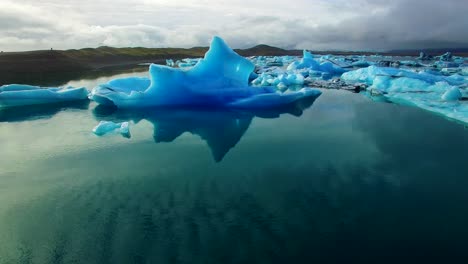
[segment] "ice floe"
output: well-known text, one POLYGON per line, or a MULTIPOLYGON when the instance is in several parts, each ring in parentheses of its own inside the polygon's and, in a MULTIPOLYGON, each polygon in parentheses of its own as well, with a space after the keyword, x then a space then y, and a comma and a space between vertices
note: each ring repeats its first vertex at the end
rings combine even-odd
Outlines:
POLYGON ((102 121, 95 127, 94 127, 93 131, 96 135, 101 136, 111 133, 120 133, 123 137, 130 138, 131 134, 130 136, 129 122, 113 123, 115 122, 109 121, 102 121))
POLYGON ((27 105, 49 104, 81 100, 86 100, 88 95, 88 90, 85 88, 77 88, 69 87, 65 88, 59 87, 43 87, 18 84, 12 84, 8 85, 0 86, 0 107, 22 106, 27 105))
POLYGON ((373 66, 345 73, 340 77, 345 81, 351 83, 363 83, 367 85, 370 96, 385 97, 388 101, 400 104, 415 106, 447 117, 461 122, 468 123, 468 102, 463 100, 463 93, 466 93, 467 77, 459 74, 445 75, 441 73, 430 71, 420 71, 418 72, 406 69, 388 68, 384 68, 373 66))

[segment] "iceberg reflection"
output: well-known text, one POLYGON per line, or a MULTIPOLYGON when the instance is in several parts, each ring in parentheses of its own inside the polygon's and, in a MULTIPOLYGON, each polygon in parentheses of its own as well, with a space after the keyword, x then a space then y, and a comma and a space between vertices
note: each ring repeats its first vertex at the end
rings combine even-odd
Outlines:
POLYGON ((213 157, 216 162, 220 162, 229 151, 231 149, 235 147, 249 127, 254 117, 265 118, 277 118, 283 114, 290 114, 296 116, 301 116, 304 110, 312 106, 317 97, 304 98, 288 105, 272 109, 264 110, 249 110, 235 111, 226 109, 184 108, 158 108, 131 110, 124 110, 102 105, 97 106, 93 111, 97 121, 110 120, 115 122, 132 121, 136 124, 143 120, 145 120, 153 124, 154 128, 153 137, 156 143, 173 141, 186 132, 197 135, 206 142, 212 153, 213 157))

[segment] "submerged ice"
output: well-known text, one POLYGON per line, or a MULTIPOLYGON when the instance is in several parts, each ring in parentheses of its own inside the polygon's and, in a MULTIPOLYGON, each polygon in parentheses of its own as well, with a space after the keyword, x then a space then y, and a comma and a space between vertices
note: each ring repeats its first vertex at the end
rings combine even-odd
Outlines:
MULTIPOLYGON (((219 37, 214 37, 209 50, 203 59, 197 60, 197 64, 188 70, 153 64, 149 67, 150 78, 132 78, 118 79, 94 88, 89 97, 100 104, 117 106, 119 108, 136 108, 162 106, 210 106, 254 108, 274 107, 280 105, 287 104, 304 97, 319 96, 322 92, 309 88, 305 88, 299 91, 290 91, 284 94, 273 86, 261 88, 249 86, 249 81, 256 66, 252 62, 236 53, 219 37)), ((299 76, 289 77, 289 80, 301 84, 299 76)), ((172 61, 167 61, 170 66, 172 61)))

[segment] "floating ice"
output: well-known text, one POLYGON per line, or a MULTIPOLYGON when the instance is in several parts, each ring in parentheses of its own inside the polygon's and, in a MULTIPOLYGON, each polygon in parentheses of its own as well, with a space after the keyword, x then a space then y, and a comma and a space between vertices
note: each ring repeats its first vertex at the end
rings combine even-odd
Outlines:
POLYGON ((43 87, 27 85, 13 84, 0 86, 0 107, 18 106, 29 105, 47 104, 88 99, 87 98, 89 92, 84 88, 77 88, 69 87, 65 88, 57 87, 43 87))
POLYGON ((344 58, 327 55, 320 58, 320 62, 315 59, 311 53, 304 51, 303 54, 303 58, 299 60, 295 60, 288 56, 278 57, 260 57, 255 60, 256 66, 260 68, 259 70, 260 74, 252 81, 252 85, 257 86, 276 86, 278 89, 283 90, 289 87, 296 88, 301 88, 305 85, 308 85, 317 80, 327 80, 340 75, 345 71, 342 67, 338 66, 339 61, 343 67, 353 67, 348 63, 344 63, 344 58), (277 66, 272 67, 268 66, 265 66, 265 61, 290 61, 289 65, 286 68, 277 66))
POLYGON ((111 133, 119 132, 123 137, 130 138, 129 122, 116 123, 109 121, 102 121, 93 129, 93 133, 94 133, 99 136, 102 136, 111 133))
POLYGON ((446 52, 446 53, 440 56, 439 55, 440 61, 451 61, 453 57, 453 56, 451 52, 446 52))
POLYGON ((301 61, 295 61, 290 64, 287 68, 288 71, 292 71, 301 69, 305 69, 322 72, 326 72, 332 74, 340 74, 346 71, 342 68, 335 65, 327 58, 322 58, 322 60, 326 60, 324 62, 320 63, 316 61, 311 53, 305 50, 303 52, 303 57, 301 61))
POLYGON ((170 67, 174 67, 175 66, 175 62, 171 59, 166 59, 166 65, 170 67))
POLYGON ((361 68, 371 66, 373 63, 370 62, 365 60, 360 60, 356 61, 350 64, 352 65, 350 66, 357 67, 361 68))
POLYGON ((208 106, 260 108, 276 106, 291 103, 291 98, 299 99, 305 96, 319 96, 322 92, 308 88, 304 91, 292 92, 285 95, 273 87, 257 88, 248 86, 249 79, 255 67, 253 63, 237 54, 219 37, 214 37, 209 50, 204 57, 191 69, 185 70, 152 64, 149 69, 150 75, 150 80, 143 78, 128 78, 115 80, 95 88, 92 92, 90 98, 101 104, 114 105, 120 108, 136 108, 162 106, 208 106), (262 98, 273 103, 272 105, 262 102, 262 98))
POLYGON ((415 106, 462 122, 468 123, 468 105, 466 101, 461 101, 467 82, 466 76, 455 74, 448 76, 432 71, 425 71, 417 72, 408 70, 391 68, 381 68, 372 66, 367 68, 344 73, 341 78, 346 81, 351 83, 355 83, 359 82, 367 84, 371 96, 380 98, 384 97, 387 100, 395 103, 415 106))
POLYGON ((375 66, 370 66, 370 67, 344 73, 341 77, 344 81, 354 83, 358 82, 365 83, 373 88, 376 88, 385 91, 394 89, 399 91, 408 90, 414 91, 423 90, 427 90, 427 87, 438 82, 445 82, 449 85, 459 85, 464 83, 464 79, 458 79, 453 77, 449 77, 441 75, 436 75, 426 72, 419 72, 419 73, 403 69, 379 67, 375 66))
POLYGON ((127 77, 125 78, 114 79, 105 84, 98 86, 91 91, 89 98, 95 101, 100 104, 114 104, 107 97, 107 95, 112 95, 116 93, 121 94, 125 94, 129 95, 133 92, 138 92, 142 93, 148 88, 152 81, 148 78, 142 77, 127 77))
POLYGON ((457 87, 453 87, 449 89, 442 95, 442 100, 447 101, 456 101, 462 98, 462 94, 458 88, 457 87))

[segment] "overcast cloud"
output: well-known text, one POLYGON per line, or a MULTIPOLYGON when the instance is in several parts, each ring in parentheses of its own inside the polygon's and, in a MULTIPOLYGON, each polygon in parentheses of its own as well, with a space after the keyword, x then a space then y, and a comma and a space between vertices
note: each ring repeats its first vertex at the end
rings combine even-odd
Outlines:
POLYGON ((105 45, 119 47, 135 46, 154 47, 180 47, 207 46, 212 35, 218 35, 226 39, 230 45, 236 48, 250 47, 259 44, 268 44, 285 48, 302 48, 328 50, 336 49, 345 50, 380 50, 413 48, 468 47, 468 0, 462 0, 316 0, 273 0, 267 1, 245 0, 143 0, 130 1, 116 0, 112 1, 100 0, 63 1, 57 0, 24 0, 18 1, 0 0, 0 50, 8 51, 44 49, 52 48, 59 49, 94 47, 105 45))

